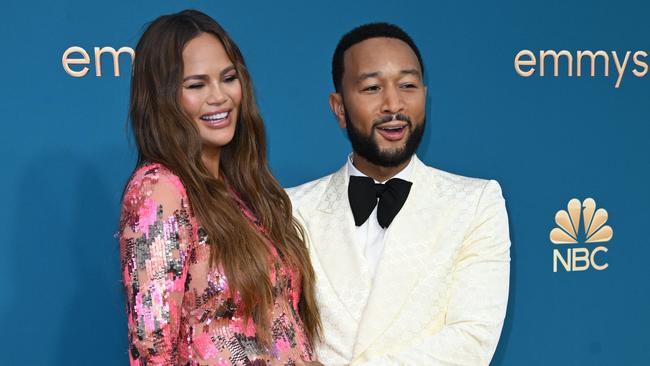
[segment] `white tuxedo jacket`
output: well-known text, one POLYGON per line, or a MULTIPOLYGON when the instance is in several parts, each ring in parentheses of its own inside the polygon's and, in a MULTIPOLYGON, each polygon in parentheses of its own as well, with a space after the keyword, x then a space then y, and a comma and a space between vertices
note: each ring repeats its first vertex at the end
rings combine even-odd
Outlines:
POLYGON ((365 260, 361 243, 356 243, 354 220, 349 204, 347 190, 349 177, 346 165, 336 173, 288 190, 294 207, 294 214, 305 229, 313 266, 316 273, 317 296, 324 329, 324 339, 316 348, 321 362, 328 366, 341 365, 488 365, 497 345, 506 310, 509 282, 510 243, 505 205, 498 182, 458 176, 425 166, 416 156, 411 178, 413 183, 408 199, 386 232, 385 245, 374 279, 365 260))

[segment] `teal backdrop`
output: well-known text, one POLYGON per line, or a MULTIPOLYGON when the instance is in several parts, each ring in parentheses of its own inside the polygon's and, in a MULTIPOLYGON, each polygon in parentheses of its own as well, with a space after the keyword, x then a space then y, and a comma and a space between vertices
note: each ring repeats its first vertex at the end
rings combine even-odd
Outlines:
POLYGON ((428 88, 428 127, 418 155, 429 165, 463 175, 496 179, 501 183, 509 212, 512 243, 512 264, 510 298, 504 329, 492 365, 650 365, 650 243, 646 231, 650 216, 650 75, 634 76, 632 54, 618 89, 616 64, 610 59, 607 77, 600 59, 593 78, 585 65, 581 76, 568 76, 565 58, 560 60, 558 77, 552 76, 552 59, 547 59, 546 75, 519 76, 513 64, 518 51, 567 50, 575 57, 578 50, 629 52, 650 52, 650 2, 638 0, 544 1, 286 1, 20 1, 2 1, 0 115, 3 123, 0 138, 2 208, 0 215, 0 365, 122 365, 127 363, 126 322, 119 266, 119 248, 115 237, 122 189, 135 163, 135 148, 126 127, 131 62, 128 54, 120 57, 121 76, 114 77, 111 55, 102 56, 102 76, 97 78, 93 47, 134 47, 146 23, 160 15, 193 7, 217 18, 239 45, 248 63, 267 128, 271 167, 283 186, 292 186, 331 173, 344 163, 350 147, 344 132, 339 129, 328 108, 331 54, 340 36, 354 26, 371 21, 388 21, 403 26, 419 45, 425 63, 428 88), (590 198, 607 210, 614 237, 605 243, 585 244, 581 231, 576 245, 551 244, 549 233, 556 225, 553 217, 573 198, 590 198), (594 256, 595 264, 608 268, 579 270, 584 263, 553 269, 554 249, 566 258, 568 249, 585 248, 591 252, 597 245, 607 248, 594 256), (83 77, 71 77, 62 66, 62 54, 73 45, 89 51, 89 72, 83 77))

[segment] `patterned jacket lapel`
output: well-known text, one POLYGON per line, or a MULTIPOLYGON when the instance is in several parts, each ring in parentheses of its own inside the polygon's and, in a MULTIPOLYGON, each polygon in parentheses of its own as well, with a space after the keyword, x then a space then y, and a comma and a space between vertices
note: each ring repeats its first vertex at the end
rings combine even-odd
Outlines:
POLYGON ((406 203, 389 228, 387 233, 384 250, 374 280, 374 284, 362 316, 353 355, 357 356, 367 349, 394 321, 400 312, 403 304, 408 300, 409 295, 424 271, 432 270, 428 261, 431 257, 433 236, 439 229, 438 220, 430 215, 425 215, 424 212, 440 212, 442 203, 432 198, 437 194, 434 180, 418 157, 414 157, 416 160, 412 175, 413 186, 406 203))
POLYGON ((312 212, 300 212, 303 217, 309 216, 309 220, 305 220, 310 237, 310 243, 313 247, 311 252, 316 255, 323 272, 332 286, 339 299, 355 321, 359 321, 367 300, 371 285, 371 276, 360 246, 356 241, 354 221, 349 205, 347 187, 349 179, 347 165, 333 174, 320 201, 312 212))

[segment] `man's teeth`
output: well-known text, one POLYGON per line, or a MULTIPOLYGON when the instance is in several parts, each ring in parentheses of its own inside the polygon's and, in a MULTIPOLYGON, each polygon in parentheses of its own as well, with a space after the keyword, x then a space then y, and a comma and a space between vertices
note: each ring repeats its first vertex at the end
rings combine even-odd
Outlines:
POLYGON ((227 117, 229 113, 230 112, 224 112, 220 113, 217 113, 212 115, 206 116, 201 117, 201 119, 209 121, 214 121, 223 119, 227 117))
POLYGON ((379 128, 386 131, 398 131, 404 128, 404 126, 400 127, 393 127, 379 128))

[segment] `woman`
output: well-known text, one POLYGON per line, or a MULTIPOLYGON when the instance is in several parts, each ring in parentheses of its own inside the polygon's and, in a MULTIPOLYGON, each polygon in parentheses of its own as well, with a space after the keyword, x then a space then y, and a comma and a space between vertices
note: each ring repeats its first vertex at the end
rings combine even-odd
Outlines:
POLYGON ((320 321, 314 293, 314 275, 300 226, 292 218, 290 200, 268 170, 263 124, 254 99, 252 83, 240 51, 224 30, 210 17, 200 12, 189 10, 161 17, 150 24, 137 44, 131 85, 130 118, 139 153, 137 166, 125 190, 119 232, 124 285, 126 290, 131 365, 315 365, 311 345, 320 335, 320 321))

